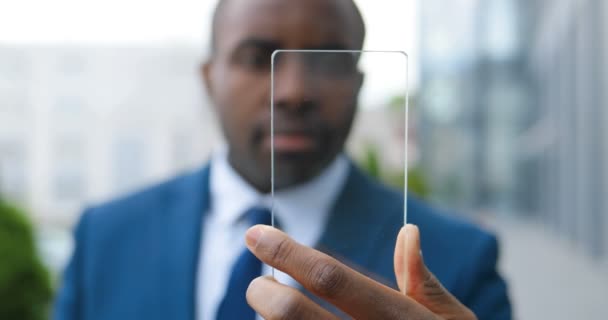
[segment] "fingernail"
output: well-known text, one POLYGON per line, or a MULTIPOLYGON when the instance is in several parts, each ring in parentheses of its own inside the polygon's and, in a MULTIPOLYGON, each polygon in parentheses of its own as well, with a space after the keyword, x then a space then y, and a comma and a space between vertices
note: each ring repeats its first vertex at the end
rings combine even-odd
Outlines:
POLYGON ((252 247, 256 247, 263 233, 262 228, 261 226, 252 226, 246 233, 246 242, 248 246, 252 247))
POLYGON ((412 233, 412 229, 415 227, 411 224, 408 224, 404 226, 404 229, 407 241, 409 241, 410 238, 412 233))

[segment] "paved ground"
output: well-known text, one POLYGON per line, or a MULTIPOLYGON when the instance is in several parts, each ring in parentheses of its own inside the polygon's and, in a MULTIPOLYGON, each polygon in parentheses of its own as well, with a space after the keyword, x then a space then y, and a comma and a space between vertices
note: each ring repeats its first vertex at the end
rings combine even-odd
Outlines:
POLYGON ((568 319, 580 319, 599 320, 608 319, 608 264, 592 260, 553 233, 547 231, 535 224, 508 220, 489 221, 499 235, 502 246, 502 260, 500 266, 510 285, 510 291, 515 307, 516 319, 528 320, 547 319, 555 320, 568 319))

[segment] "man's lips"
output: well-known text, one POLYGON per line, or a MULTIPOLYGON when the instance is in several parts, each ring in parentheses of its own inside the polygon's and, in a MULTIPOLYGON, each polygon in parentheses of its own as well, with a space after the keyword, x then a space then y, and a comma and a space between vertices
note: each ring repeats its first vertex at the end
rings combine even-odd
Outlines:
MULTIPOLYGON (((315 149, 317 144, 316 141, 312 135, 305 134, 299 133, 275 133, 274 138, 274 144, 275 152, 306 152, 311 151, 315 149)), ((266 136, 264 140, 264 146, 270 149, 271 147, 271 141, 270 136, 266 136)))

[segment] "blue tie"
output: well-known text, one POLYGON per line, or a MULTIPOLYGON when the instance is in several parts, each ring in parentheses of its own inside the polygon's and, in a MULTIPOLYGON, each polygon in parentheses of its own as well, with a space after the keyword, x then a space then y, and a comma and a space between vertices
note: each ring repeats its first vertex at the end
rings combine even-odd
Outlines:
MULTIPOLYGON (((262 262, 255 257, 249 250, 245 249, 238 258, 233 267, 225 295, 218 309, 216 320, 254 320, 256 315, 255 311, 247 304, 246 297, 246 291, 251 281, 262 274, 262 262)), ((259 224, 271 225, 271 212, 265 208, 256 207, 248 210, 244 215, 251 226, 259 224)))

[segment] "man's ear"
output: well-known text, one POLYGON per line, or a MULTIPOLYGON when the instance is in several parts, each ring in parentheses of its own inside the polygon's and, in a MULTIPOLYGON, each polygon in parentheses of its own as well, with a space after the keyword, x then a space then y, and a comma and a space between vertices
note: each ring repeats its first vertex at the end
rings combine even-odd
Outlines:
POLYGON ((363 85, 365 79, 365 75, 363 72, 359 71, 357 71, 356 79, 357 83, 356 84, 357 92, 361 92, 360 91, 363 85))
POLYGON ((210 60, 208 60, 201 64, 199 72, 202 81, 209 97, 210 98, 212 99, 213 95, 213 83, 211 75, 212 70, 212 63, 214 63, 210 60))

